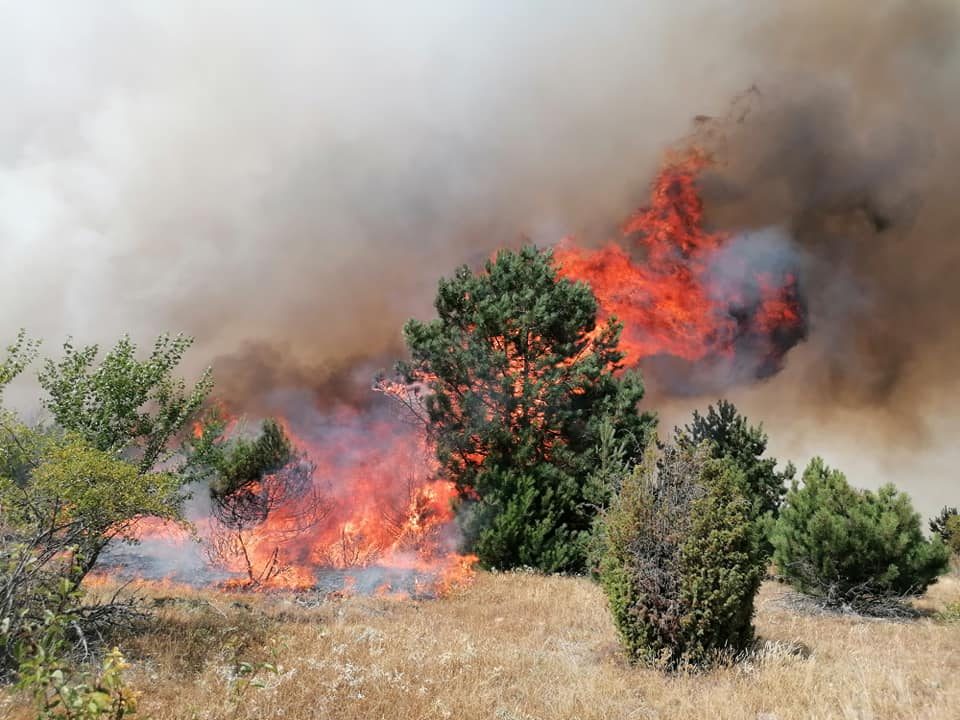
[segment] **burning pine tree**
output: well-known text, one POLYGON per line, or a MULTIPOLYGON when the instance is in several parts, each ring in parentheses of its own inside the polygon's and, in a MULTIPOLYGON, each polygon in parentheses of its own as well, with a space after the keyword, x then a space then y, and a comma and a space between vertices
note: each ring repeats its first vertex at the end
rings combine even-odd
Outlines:
POLYGON ((654 422, 636 409, 644 391, 638 378, 623 369, 654 356, 670 356, 694 364, 745 366, 754 377, 778 371, 787 350, 804 336, 806 330, 794 272, 762 267, 727 234, 711 232, 704 228, 703 204, 695 182, 707 163, 705 155, 694 152, 666 165, 653 184, 651 204, 634 215, 624 226, 624 237, 634 248, 613 242, 597 250, 583 249, 567 239, 553 253, 527 247, 518 252, 502 251, 477 274, 466 267, 440 283, 435 305, 439 318, 430 322, 410 321, 403 330, 413 361, 397 366, 403 381, 378 385, 418 417, 435 446, 442 473, 456 484, 465 511, 467 540, 488 566, 530 565, 549 571, 583 568, 585 540, 598 502, 587 479, 594 465, 601 423, 614 422, 616 440, 627 444, 630 456, 638 456, 654 422))
POLYGON ((548 571, 581 570, 593 513, 585 479, 592 469, 602 421, 613 422, 617 438, 640 449, 653 429, 653 418, 637 410, 644 391, 638 375, 618 372, 623 354, 617 349, 621 326, 612 319, 598 326, 596 300, 587 285, 559 277, 550 252, 527 247, 518 252, 502 251, 479 274, 461 267, 452 279, 440 281, 435 307, 439 318, 427 323, 411 320, 403 329, 413 360, 398 366, 403 383, 381 383, 381 388, 396 396, 421 420, 435 446, 441 473, 456 484, 464 513, 468 544, 486 565, 501 568, 528 565, 548 571))

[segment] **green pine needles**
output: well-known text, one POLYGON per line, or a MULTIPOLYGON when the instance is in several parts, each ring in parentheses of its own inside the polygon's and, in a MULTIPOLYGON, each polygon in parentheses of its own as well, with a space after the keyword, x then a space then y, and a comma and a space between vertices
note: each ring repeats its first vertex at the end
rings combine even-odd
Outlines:
POLYGON ((783 576, 801 592, 818 597, 826 603, 861 608, 878 598, 921 594, 948 567, 949 551, 938 536, 929 541, 923 535, 920 516, 914 510, 908 496, 891 485, 885 485, 875 492, 850 487, 843 473, 827 466, 821 458, 814 458, 804 472, 802 486, 795 482, 786 497, 773 533, 774 560, 783 576))
POLYGON ((443 475, 456 483, 461 497, 460 515, 468 546, 485 566, 503 569, 527 565, 547 572, 580 571, 585 567, 588 538, 601 498, 589 497, 588 478, 596 467, 600 425, 610 423, 618 440, 629 444, 633 454, 639 453, 654 428, 654 417, 637 409, 644 390, 638 374, 617 371, 623 356, 617 347, 622 326, 613 321, 597 324, 598 303, 587 285, 559 277, 550 252, 527 246, 516 252, 503 250, 478 273, 462 266, 452 278, 441 280, 435 302, 437 318, 428 322, 410 320, 403 329, 412 360, 397 367, 406 391, 389 390, 418 416, 434 440, 443 475))

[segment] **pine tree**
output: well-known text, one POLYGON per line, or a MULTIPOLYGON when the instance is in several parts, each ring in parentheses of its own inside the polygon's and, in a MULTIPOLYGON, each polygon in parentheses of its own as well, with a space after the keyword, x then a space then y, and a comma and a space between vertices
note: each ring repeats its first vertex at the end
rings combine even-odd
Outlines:
POLYGON ((782 574, 800 591, 819 597, 828 603, 857 605, 864 598, 922 593, 947 567, 949 552, 938 537, 928 540, 923 536, 920 517, 913 509, 909 497, 891 485, 882 486, 876 493, 854 489, 840 471, 830 468, 819 458, 814 458, 804 472, 802 488, 795 481, 785 500, 773 534, 774 560, 782 574))
POLYGON ((710 405, 705 416, 694 410, 692 423, 681 429, 675 428, 675 442, 680 445, 693 448, 707 442, 712 457, 718 459, 729 456, 744 472, 753 517, 758 520, 766 516, 775 518, 781 501, 786 491, 786 483, 792 479, 796 469, 789 463, 782 473, 776 470, 777 458, 764 457, 768 443, 768 437, 761 425, 755 426, 750 425, 747 418, 739 413, 733 403, 720 399, 716 406, 710 405))
POLYGON ((485 565, 500 568, 528 565, 547 571, 581 570, 584 565, 585 542, 598 506, 605 498, 588 497, 587 479, 595 464, 601 422, 611 422, 616 435, 639 454, 653 428, 653 417, 637 410, 644 391, 639 376, 629 372, 615 374, 623 357, 617 348, 621 327, 614 320, 597 324, 597 302, 588 286, 559 278, 550 253, 528 246, 517 252, 502 251, 478 273, 461 266, 452 278, 441 280, 435 303, 438 318, 429 322, 410 320, 403 329, 412 360, 398 366, 404 385, 390 389, 418 415, 434 439, 443 475, 456 483, 465 506, 463 514, 467 540, 485 565))
POLYGON ((947 507, 945 506, 935 518, 931 519, 929 525, 931 532, 940 537, 944 543, 948 545, 953 553, 960 554, 960 512, 954 507, 947 507))

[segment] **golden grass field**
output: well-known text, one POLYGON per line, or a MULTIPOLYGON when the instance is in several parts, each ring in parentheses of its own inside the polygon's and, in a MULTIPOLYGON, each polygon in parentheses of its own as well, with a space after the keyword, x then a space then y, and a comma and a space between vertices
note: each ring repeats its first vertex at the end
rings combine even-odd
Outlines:
MULTIPOLYGON (((565 719, 729 719, 784 720, 818 718, 909 720, 960 719, 960 623, 943 623, 930 618, 900 622, 836 616, 803 615, 783 602, 784 587, 770 582, 763 587, 757 605, 758 649, 741 663, 700 675, 666 675, 624 663, 600 588, 584 578, 479 573, 473 584, 442 600, 418 601, 354 597, 303 607, 289 597, 200 592, 162 602, 144 630, 118 639, 132 665, 128 680, 142 693, 140 715, 158 720, 176 719, 453 718, 484 718, 492 720, 565 719), (258 673, 264 687, 239 687, 233 677, 238 663, 276 660, 280 671, 258 673)), ((932 611, 960 598, 960 579, 949 576, 931 588, 918 605, 932 611)), ((0 696, 0 717, 31 718, 24 699, 8 692, 0 696)))

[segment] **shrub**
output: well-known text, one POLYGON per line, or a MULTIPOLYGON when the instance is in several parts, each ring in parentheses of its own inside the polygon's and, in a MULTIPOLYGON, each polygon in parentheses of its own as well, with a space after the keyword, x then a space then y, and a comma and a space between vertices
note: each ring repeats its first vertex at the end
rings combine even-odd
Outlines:
POLYGON ((949 547, 954 554, 960 554, 960 513, 957 508, 949 507, 944 507, 936 517, 931 520, 929 525, 932 532, 942 538, 943 542, 949 547))
POLYGON ((65 624, 61 618, 52 615, 43 626, 33 630, 36 636, 32 643, 25 644, 18 671, 18 687, 32 696, 40 720, 120 720, 136 715, 137 694, 127 686, 122 673, 128 666, 121 651, 115 647, 103 657, 99 673, 81 672, 67 657, 70 645, 67 641, 65 624))
MULTIPOLYGON (((26 425, 12 412, 0 408, 0 620, 6 629, 0 638, 0 672, 13 668, 13 649, 27 627, 42 621, 49 608, 40 601, 64 581, 76 591, 110 542, 136 542, 136 524, 146 515, 181 522, 183 505, 189 493, 182 486, 191 476, 188 462, 175 462, 174 456, 183 446, 179 441, 211 388, 207 373, 191 389, 173 374, 190 340, 162 336, 147 360, 136 359, 136 346, 125 337, 100 360, 97 346, 76 349, 67 342, 61 361, 48 360, 38 378, 47 395, 43 400, 55 423, 36 427, 26 425)), ((22 333, 0 361, 0 390, 24 370, 36 356, 36 343, 28 342, 22 333)), ((96 631, 111 615, 122 614, 123 606, 113 601, 109 607, 83 608, 78 601, 57 609, 70 614, 72 627, 96 631)))
POLYGON ((960 622, 960 600, 947 605, 938 615, 938 619, 944 622, 960 622))
POLYGON ((888 484, 875 493, 851 488, 842 472, 830 468, 819 458, 814 458, 804 472, 802 488, 795 481, 785 500, 773 534, 774 560, 783 576, 800 591, 820 598, 828 604, 848 605, 860 610, 876 598, 893 597, 922 593, 947 567, 949 552, 938 537, 928 541, 922 534, 920 516, 914 511, 908 496, 888 484))
POLYGON ((643 462, 623 478, 620 489, 600 521, 602 549, 600 578, 625 648, 631 660, 673 668, 683 665, 702 666, 710 663, 720 652, 741 650, 753 640, 753 601, 763 576, 764 564, 757 525, 752 521, 742 473, 731 459, 709 459, 706 449, 666 447, 657 460, 651 448, 643 462))
POLYGON ((71 635, 79 632, 78 617, 82 593, 68 578, 64 577, 49 586, 37 586, 38 595, 32 600, 44 610, 40 619, 26 617, 14 625, 7 616, 0 625, 0 632, 5 642, 14 646, 17 663, 16 672, 17 687, 26 692, 32 697, 39 720, 59 718, 65 720, 118 720, 136 715, 137 694, 126 685, 123 675, 127 665, 121 651, 115 647, 103 657, 99 671, 94 673, 81 669, 74 661, 75 642, 71 635))

